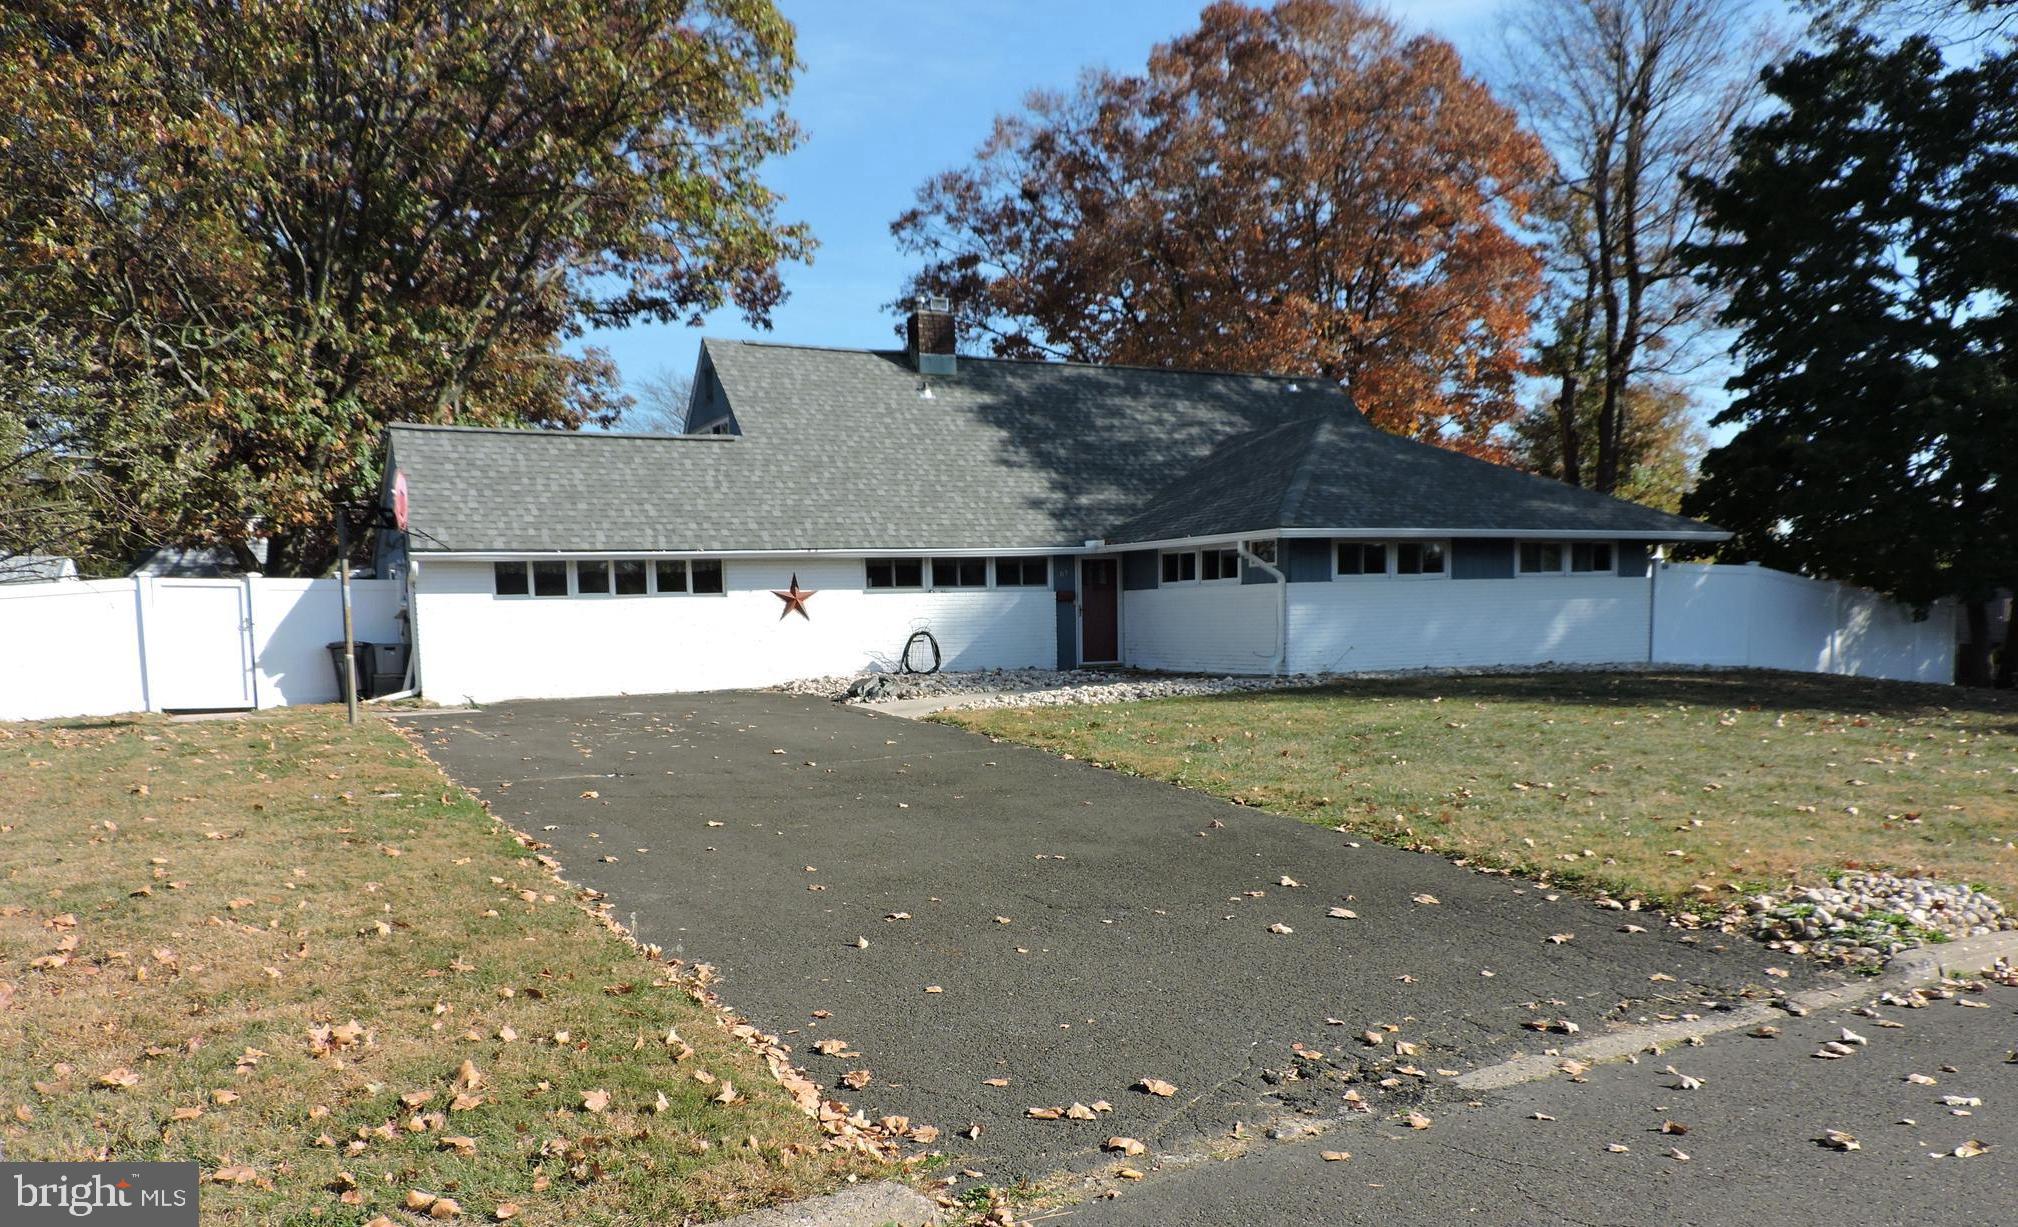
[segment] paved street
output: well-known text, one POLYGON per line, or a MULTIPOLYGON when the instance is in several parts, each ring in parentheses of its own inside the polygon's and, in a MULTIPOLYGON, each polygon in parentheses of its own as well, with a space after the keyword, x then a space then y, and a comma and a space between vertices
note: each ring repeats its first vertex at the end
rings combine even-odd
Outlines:
POLYGON ((1075 1227, 1316 1227, 1350 1223, 1625 1224, 1667 1227, 1753 1223, 1855 1227, 1917 1222, 2018 1223, 2018 1066, 2007 1059, 2018 1044, 2018 989, 1998 988, 1977 996, 1911 1009, 1879 1008, 1898 1030, 1845 1011, 1786 1020, 1774 1040, 1732 1034, 1627 1064, 1598 1067, 1580 1085, 1564 1077, 1483 1096, 1475 1109, 1450 1101, 1428 1110, 1434 1124, 1421 1132, 1369 1116, 1349 1120, 1319 1139, 1264 1147, 1233 1161, 1153 1174, 1139 1186, 1117 1180, 1118 1200, 1083 1202, 1067 1220, 1075 1227), (1846 1026, 1870 1041, 1851 1057, 1825 1061, 1811 1055, 1846 1026), (1855 1135, 1859 1150, 1839 1153, 1817 1142, 1832 1128, 1855 1135), (1951 1152, 1973 1139, 1995 1147, 1984 1155, 1956 1159, 1951 1152), (1950 1108, 1943 1095, 1982 1100, 1981 1106, 1950 1108), (1321 1150, 1350 1151, 1350 1161, 1324 1162, 1321 1150), (1702 1084, 1684 1091, 1668 1065, 1702 1084), (1687 1126, 1687 1134, 1663 1134, 1669 1120, 1687 1126), (1934 1078, 1936 1086, 1909 1081, 1909 1073, 1934 1078))

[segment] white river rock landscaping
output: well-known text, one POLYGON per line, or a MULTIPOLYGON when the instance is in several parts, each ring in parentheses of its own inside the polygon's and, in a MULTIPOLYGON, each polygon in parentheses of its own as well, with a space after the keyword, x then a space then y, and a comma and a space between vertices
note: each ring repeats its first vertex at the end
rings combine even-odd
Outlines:
POLYGON ((1346 681, 1415 677, 1454 677, 1531 674, 1541 672, 1723 672, 1729 670, 1629 662, 1612 664, 1548 664, 1529 666, 1464 666, 1372 671, 1339 674, 1239 675, 1190 675, 1034 668, 932 673, 872 672, 797 680, 770 688, 784 693, 825 697, 851 703, 870 704, 911 699, 945 699, 962 708, 1008 708, 1061 706, 1304 688, 1346 681))
POLYGON ((1833 886, 1801 887, 1749 899, 1737 927, 1774 946, 1800 952, 1862 960, 1885 957, 1914 946, 2018 928, 2018 916, 2009 915, 1998 900, 1964 885, 1879 873, 1857 873, 1838 878, 1833 886))

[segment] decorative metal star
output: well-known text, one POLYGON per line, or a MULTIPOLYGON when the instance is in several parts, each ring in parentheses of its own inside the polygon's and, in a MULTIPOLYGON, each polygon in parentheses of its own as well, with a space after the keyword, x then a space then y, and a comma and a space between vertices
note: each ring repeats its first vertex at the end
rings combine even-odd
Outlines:
POLYGON ((790 613, 796 611, 802 618, 811 619, 806 607, 806 602, 817 591, 800 589, 795 572, 790 581, 789 590, 773 590, 773 594, 785 603, 780 615, 781 620, 790 613))

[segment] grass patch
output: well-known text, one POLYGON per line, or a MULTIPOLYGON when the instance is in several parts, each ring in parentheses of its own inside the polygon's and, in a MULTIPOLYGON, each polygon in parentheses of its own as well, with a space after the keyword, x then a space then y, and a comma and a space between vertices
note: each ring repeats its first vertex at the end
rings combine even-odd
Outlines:
POLYGON ((1317 690, 1214 696, 1088 707, 968 710, 944 713, 947 722, 1379 839, 1672 906, 1700 905, 1769 886, 1818 882, 1850 869, 1883 869, 1984 886, 2011 905, 2018 897, 2018 695, 1785 673, 1577 674, 1357 681, 1317 690))
POLYGON ((524 849, 378 719, 353 730, 324 708, 186 725, 158 719, 0 727, 0 1072, 0 1132, 11 1160, 193 1160, 233 1181, 204 1185, 205 1222, 255 1224, 427 1221, 402 1209, 409 1189, 454 1198, 472 1222, 514 1202, 521 1223, 624 1224, 711 1217, 825 1189, 846 1173, 881 1174, 868 1160, 831 1150, 749 1047, 659 966, 594 922, 524 849), (356 1021, 356 1042, 317 1056, 312 1035, 356 1021), (663 1041, 673 1027, 695 1051, 682 1061, 663 1041), (604 1111, 585 1110, 589 1092, 608 1092, 604 1111))

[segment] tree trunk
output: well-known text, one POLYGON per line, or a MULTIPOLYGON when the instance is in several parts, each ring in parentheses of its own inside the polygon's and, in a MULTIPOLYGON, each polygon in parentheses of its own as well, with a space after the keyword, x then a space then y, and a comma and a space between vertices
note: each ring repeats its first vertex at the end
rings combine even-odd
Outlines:
POLYGON ((1980 600, 1969 600, 1964 605, 1968 636, 1967 642, 1960 650, 1956 664, 1956 679, 1959 684, 1975 686, 1987 685, 1991 682, 1990 661, 1990 638, 1987 602, 1980 600))
POLYGON ((310 529, 295 529, 271 534, 267 540, 266 574, 278 578, 315 578, 324 575, 336 560, 333 524, 327 533, 310 529))
POLYGON ((1573 370, 1564 374, 1556 410, 1560 429, 1562 454, 1561 479, 1571 486, 1582 486, 1581 459, 1581 440, 1576 410, 1578 379, 1573 370))
POLYGON ((2006 602, 2006 616, 2005 633, 1999 656, 1996 663, 1992 684, 2000 688, 2009 689, 2018 688, 2018 584, 2012 588, 2014 596, 2006 602))

